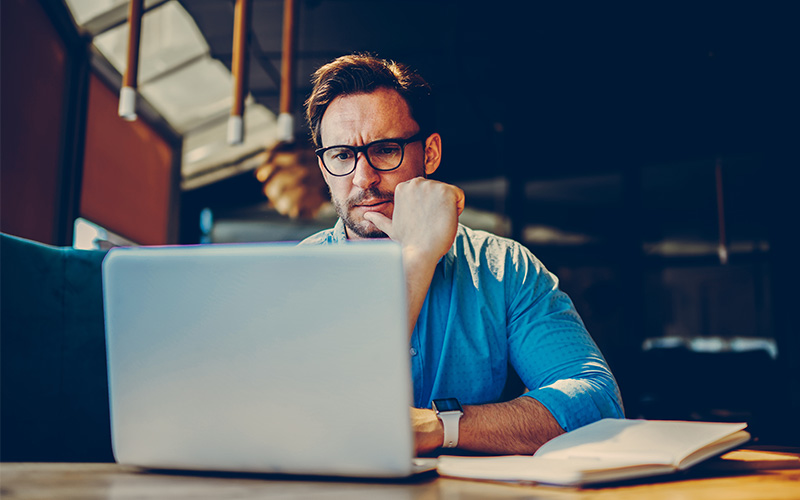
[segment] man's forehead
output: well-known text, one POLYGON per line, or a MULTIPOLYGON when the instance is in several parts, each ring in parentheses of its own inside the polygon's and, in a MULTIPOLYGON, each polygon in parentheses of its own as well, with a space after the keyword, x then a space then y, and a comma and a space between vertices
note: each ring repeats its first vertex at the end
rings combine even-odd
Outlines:
POLYGON ((354 140, 374 140, 399 136, 414 132, 418 127, 411 115, 409 106, 400 94, 393 89, 379 88, 372 92, 342 95, 333 100, 328 107, 320 123, 320 128, 323 145, 350 143, 354 140))

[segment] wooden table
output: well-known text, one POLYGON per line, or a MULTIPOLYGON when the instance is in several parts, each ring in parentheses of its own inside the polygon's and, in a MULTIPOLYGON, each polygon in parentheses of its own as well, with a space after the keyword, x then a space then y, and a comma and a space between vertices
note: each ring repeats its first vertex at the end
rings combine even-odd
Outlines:
POLYGON ((701 467, 683 475, 664 477, 645 482, 610 487, 578 489, 530 485, 517 485, 449 479, 431 473, 412 479, 397 481, 324 480, 307 478, 278 478, 269 476, 156 473, 116 464, 19 463, 0 463, 0 496, 5 500, 34 499, 103 499, 126 500, 168 499, 183 500, 231 498, 240 499, 273 498, 288 499, 297 498, 320 499, 383 500, 418 499, 475 500, 488 498, 511 499, 606 499, 691 500, 800 499, 800 464, 784 463, 756 465, 761 470, 750 470, 725 467, 701 467))

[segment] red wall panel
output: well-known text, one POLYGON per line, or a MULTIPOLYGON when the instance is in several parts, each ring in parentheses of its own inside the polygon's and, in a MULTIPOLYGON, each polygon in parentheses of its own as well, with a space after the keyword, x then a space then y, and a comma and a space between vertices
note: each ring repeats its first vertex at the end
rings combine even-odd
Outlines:
POLYGON ((57 212, 60 206, 61 158, 61 132, 64 110, 63 100, 67 66, 65 45, 38 2, 27 0, 3 0, 0 54, 2 80, 1 91, 0 144, 0 231, 50 244, 60 244, 57 212))
POLYGON ((163 244, 173 242, 171 226, 175 178, 173 174, 173 149, 149 125, 140 119, 133 122, 124 121, 117 114, 118 96, 93 74, 90 85, 80 210, 82 216, 139 244, 163 244))

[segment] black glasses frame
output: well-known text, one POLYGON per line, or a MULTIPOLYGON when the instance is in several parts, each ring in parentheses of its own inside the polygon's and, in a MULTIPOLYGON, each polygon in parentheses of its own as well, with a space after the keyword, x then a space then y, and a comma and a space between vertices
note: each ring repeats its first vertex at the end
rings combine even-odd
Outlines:
POLYGON ((338 145, 316 149, 315 153, 320 159, 323 166, 329 174, 339 177, 343 177, 352 174, 355 170, 357 165, 359 153, 363 153, 369 164, 374 169, 383 172, 387 172, 395 170, 401 166, 404 160, 405 146, 411 143, 419 141, 426 138, 422 132, 419 132, 406 139, 396 138, 377 140, 362 146, 338 145), (375 166, 372 162, 367 151, 369 148, 382 143, 397 143, 401 148, 401 158, 397 166, 389 169, 382 169, 375 166), (338 174, 331 171, 325 164, 323 156, 325 152, 335 148, 346 148, 354 152, 353 159, 353 166, 351 170, 343 174, 338 174))

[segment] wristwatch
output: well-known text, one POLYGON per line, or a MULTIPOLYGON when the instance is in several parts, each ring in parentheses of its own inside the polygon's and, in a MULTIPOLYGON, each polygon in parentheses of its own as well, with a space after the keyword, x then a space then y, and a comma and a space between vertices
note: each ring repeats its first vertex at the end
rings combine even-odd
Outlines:
POLYGON ((457 398, 445 398, 443 399, 436 399, 432 401, 432 406, 437 416, 442 422, 444 430, 443 448, 454 448, 458 445, 459 431, 459 421, 463 414, 462 407, 457 398))

